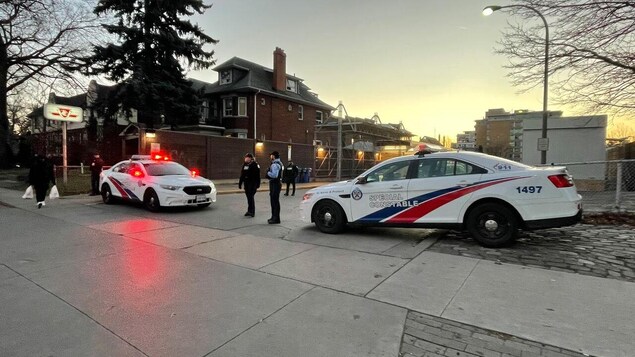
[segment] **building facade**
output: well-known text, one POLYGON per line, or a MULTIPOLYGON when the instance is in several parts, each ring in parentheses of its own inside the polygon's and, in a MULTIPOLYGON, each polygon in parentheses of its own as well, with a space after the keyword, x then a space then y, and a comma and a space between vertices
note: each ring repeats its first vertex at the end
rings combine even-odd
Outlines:
MULTIPOLYGON (((489 109, 485 114, 484 119, 475 121, 475 150, 489 154, 510 159, 519 162, 523 162, 523 122, 526 120, 542 123, 542 112, 538 111, 518 110, 511 112, 507 112, 503 109, 489 109)), ((549 111, 549 118, 560 118, 562 115, 562 111, 549 111)))
POLYGON ((454 149, 468 151, 477 151, 476 140, 476 131, 464 131, 463 133, 457 134, 457 142, 452 145, 454 149))

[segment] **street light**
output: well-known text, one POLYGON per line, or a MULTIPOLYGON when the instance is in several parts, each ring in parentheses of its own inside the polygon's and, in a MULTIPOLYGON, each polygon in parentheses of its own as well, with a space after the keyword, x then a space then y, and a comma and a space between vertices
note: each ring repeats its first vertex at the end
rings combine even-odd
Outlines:
POLYGON ((546 157, 549 144, 547 137, 548 114, 547 110, 548 106, 548 70, 549 48, 549 30, 547 22, 544 16, 536 8, 526 5, 512 5, 502 6, 492 5, 484 8, 482 13, 486 16, 490 15, 494 12, 505 8, 522 7, 533 11, 542 19, 545 29, 545 51, 543 89, 543 107, 542 130, 541 138, 538 142, 538 148, 541 152, 541 164, 546 164, 546 157))

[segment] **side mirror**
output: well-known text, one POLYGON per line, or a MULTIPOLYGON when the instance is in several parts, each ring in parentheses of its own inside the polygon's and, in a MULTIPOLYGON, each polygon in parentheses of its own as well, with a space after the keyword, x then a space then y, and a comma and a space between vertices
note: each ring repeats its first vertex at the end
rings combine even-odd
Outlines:
POLYGON ((367 182, 367 177, 363 176, 357 179, 356 184, 366 184, 367 182))

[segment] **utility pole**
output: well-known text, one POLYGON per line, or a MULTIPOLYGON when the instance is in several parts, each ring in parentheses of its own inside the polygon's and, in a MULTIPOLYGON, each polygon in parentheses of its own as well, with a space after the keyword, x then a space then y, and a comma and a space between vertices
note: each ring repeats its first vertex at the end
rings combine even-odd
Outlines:
POLYGON ((336 180, 341 182, 342 156, 343 147, 342 142, 343 138, 342 137, 342 121, 343 109, 342 111, 343 106, 342 101, 339 101, 338 110, 338 132, 337 157, 337 161, 336 180))

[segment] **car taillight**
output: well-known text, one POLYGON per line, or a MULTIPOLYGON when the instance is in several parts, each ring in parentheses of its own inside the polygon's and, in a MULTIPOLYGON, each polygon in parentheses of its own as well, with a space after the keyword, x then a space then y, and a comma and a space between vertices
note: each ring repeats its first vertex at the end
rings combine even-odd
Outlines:
POLYGON ((567 174, 560 174, 558 175, 554 175, 548 176, 548 179, 553 183, 556 188, 561 188, 572 187, 574 184, 572 178, 567 174))

